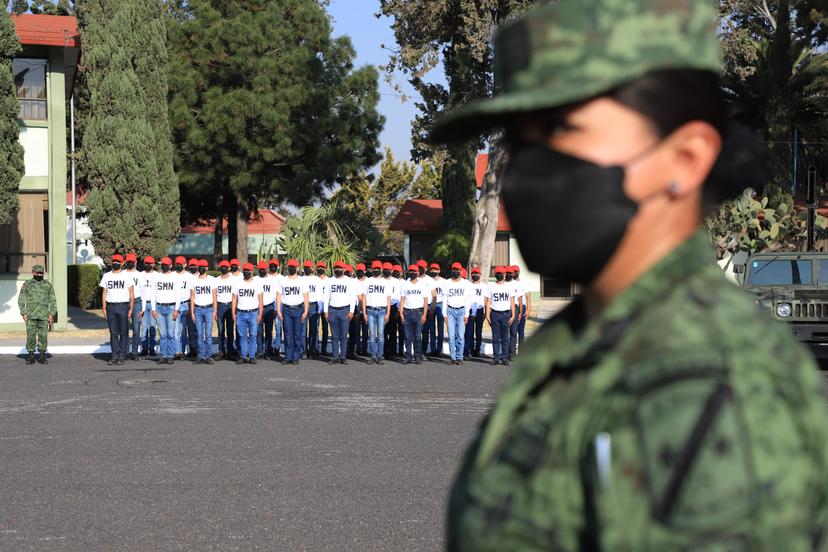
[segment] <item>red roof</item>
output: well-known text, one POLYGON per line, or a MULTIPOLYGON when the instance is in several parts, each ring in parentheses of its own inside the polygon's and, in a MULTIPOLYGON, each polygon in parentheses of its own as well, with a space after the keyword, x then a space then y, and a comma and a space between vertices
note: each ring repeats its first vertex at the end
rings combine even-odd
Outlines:
MULTIPOLYGON (((255 215, 251 214, 248 223, 248 235, 276 235, 281 233, 285 218, 274 210, 260 210, 255 215)), ((181 234, 213 234, 215 227, 215 218, 211 218, 202 220, 196 223, 187 225, 181 228, 181 234)), ((223 231, 226 235, 228 231, 228 225, 226 217, 222 225, 223 231)))
POLYGON ((77 19, 73 16, 56 16, 37 14, 11 15, 21 45, 35 45, 65 47, 80 47, 80 35, 78 30, 77 19))
MULTIPOLYGON (((425 200, 413 199, 406 202, 390 225, 390 230, 408 233, 417 233, 434 232, 440 230, 440 219, 443 211, 442 200, 425 200)), ((501 202, 499 214, 497 232, 512 232, 501 202)))
POLYGON ((477 155, 475 165, 475 171, 476 185, 479 190, 482 186, 483 181, 488 165, 488 154, 481 153, 477 155))

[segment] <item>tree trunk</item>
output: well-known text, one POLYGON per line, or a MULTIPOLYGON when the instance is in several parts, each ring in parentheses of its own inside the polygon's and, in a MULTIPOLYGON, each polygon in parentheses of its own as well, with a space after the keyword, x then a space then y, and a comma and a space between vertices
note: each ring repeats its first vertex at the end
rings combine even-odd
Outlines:
POLYGON ((240 262, 244 263, 248 262, 248 222, 249 212, 246 206, 242 202, 237 200, 238 207, 236 214, 237 227, 236 244, 236 249, 237 257, 240 262))
POLYGON ((214 229, 214 262, 217 263, 223 256, 223 210, 219 208, 216 213, 216 219, 214 229))
POLYGON ((483 181, 479 200, 476 209, 469 262, 469 268, 479 267, 481 271, 481 278, 484 282, 489 277, 494 246, 496 238, 500 204, 500 194, 501 186, 500 177, 507 161, 506 151, 499 147, 501 141, 497 138, 493 140, 489 153, 489 163, 483 181))
POLYGON ((237 241, 237 219, 238 205, 234 193, 227 191, 224 198, 225 212, 228 219, 228 257, 232 259, 235 258, 240 260, 237 254, 237 249, 236 245, 237 241))

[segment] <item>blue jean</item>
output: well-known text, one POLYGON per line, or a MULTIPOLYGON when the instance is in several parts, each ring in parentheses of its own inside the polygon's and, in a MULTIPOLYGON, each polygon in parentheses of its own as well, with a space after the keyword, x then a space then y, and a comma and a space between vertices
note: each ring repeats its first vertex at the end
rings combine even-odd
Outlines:
POLYGON ((350 311, 350 306, 344 307, 329 307, 328 313, 330 330, 332 335, 331 340, 332 350, 331 355, 334 360, 344 359, 346 355, 348 336, 349 321, 347 317, 350 311))
POLYGON ((525 339, 525 327, 527 318, 524 318, 527 312, 527 307, 525 303, 521 310, 521 316, 518 322, 518 343, 521 347, 524 343, 525 339))
POLYGON ((453 308, 449 307, 447 310, 448 326, 449 351, 452 360, 462 360, 464 355, 465 335, 465 329, 464 318, 467 312, 466 308, 453 308))
POLYGON ((175 339, 176 353, 185 353, 187 342, 187 336, 186 329, 190 306, 189 301, 185 301, 180 304, 179 309, 179 314, 176 322, 174 335, 175 339))
POLYGON ((306 342, 306 349, 309 353, 312 351, 318 351, 318 331, 319 327, 320 311, 318 303, 312 300, 309 304, 307 323, 306 342))
POLYGON ((258 312, 258 308, 247 312, 237 310, 236 325, 240 338, 240 346, 241 358, 250 359, 255 357, 257 348, 257 340, 258 326, 257 322, 258 312))
POLYGON ((146 355, 155 351, 156 341, 156 321, 152 316, 152 310, 151 305, 148 301, 141 323, 142 349, 146 355))
POLYGON ((478 308, 476 312, 471 315, 466 326, 464 352, 465 357, 470 355, 479 356, 482 342, 482 330, 485 317, 483 308, 478 308))
POLYGON ((213 306, 195 306, 195 322, 198 339, 198 350, 199 358, 204 359, 210 358, 212 353, 212 336, 213 310, 213 306))
POLYGON ((139 348, 141 341, 141 331, 142 323, 140 315, 141 311, 141 299, 135 299, 133 306, 131 325, 132 336, 131 339, 131 347, 130 352, 135 355, 139 354, 139 348))
POLYGON ((421 338, 423 323, 422 324, 423 309, 412 309, 404 308, 405 357, 407 358, 421 360, 423 351, 421 338))
POLYGON ((376 359, 383 357, 386 307, 367 307, 369 340, 368 345, 368 352, 370 357, 376 359))
POLYGON ((256 336, 257 352, 269 355, 273 355, 273 345, 272 347, 274 320, 277 328, 277 333, 279 333, 279 321, 275 311, 275 304, 269 303, 263 307, 262 321, 256 336))
POLYGON ((219 351, 227 356, 235 354, 234 337, 234 323, 232 317, 232 312, 231 303, 217 303, 217 310, 218 337, 219 345, 219 351))
POLYGON ((516 318, 512 325, 511 325, 509 329, 510 335, 510 347, 509 352, 510 358, 514 357, 517 353, 518 336, 519 324, 519 317, 522 309, 517 303, 515 306, 515 314, 516 318))
POLYGON ((107 320, 109 329, 111 350, 113 358, 123 358, 128 352, 128 316, 130 308, 128 303, 117 304, 107 303, 107 320))
POLYGON ((158 317, 157 322, 158 331, 160 334, 159 344, 161 357, 165 359, 172 359, 176 352, 175 337, 175 329, 179 323, 171 318, 174 310, 174 306, 157 305, 157 312, 158 317))
POLYGON ((490 310, 490 317, 492 333, 493 349, 493 357, 494 361, 507 361, 509 358, 510 344, 510 328, 508 322, 510 315, 510 311, 500 311, 490 310))
POLYGON ((304 338, 304 324, 302 321, 302 316, 304 312, 304 304, 295 306, 282 305, 284 335, 285 347, 285 360, 290 361, 299 361, 302 354, 304 338))
POLYGON ((442 311, 442 303, 433 302, 430 306, 425 325, 423 327, 422 333, 423 337, 422 350, 431 354, 438 355, 442 353, 444 338, 444 319, 442 311))

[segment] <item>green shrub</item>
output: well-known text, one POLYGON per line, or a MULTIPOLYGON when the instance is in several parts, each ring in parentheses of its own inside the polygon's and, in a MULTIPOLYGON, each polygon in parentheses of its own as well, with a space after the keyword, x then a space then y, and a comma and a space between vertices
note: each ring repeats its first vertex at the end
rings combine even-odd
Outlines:
POLYGON ((84 264, 80 265, 69 265, 67 274, 68 280, 68 304, 85 309, 99 308, 101 304, 101 295, 99 285, 101 274, 100 268, 94 264, 84 264))

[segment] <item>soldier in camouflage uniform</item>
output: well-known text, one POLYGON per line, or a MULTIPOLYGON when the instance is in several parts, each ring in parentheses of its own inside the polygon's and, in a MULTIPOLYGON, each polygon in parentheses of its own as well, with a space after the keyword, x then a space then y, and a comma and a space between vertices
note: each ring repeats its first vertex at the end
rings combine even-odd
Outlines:
POLYGON ((501 125, 509 157, 502 179, 504 205, 529 270, 581 283, 584 293, 528 340, 498 400, 468 450, 450 496, 447 537, 449 550, 655 550, 822 550, 828 533, 828 425, 817 366, 784 327, 765 317, 742 291, 730 284, 714 262, 707 232, 700 229, 705 206, 736 195, 745 184, 739 178, 721 179, 731 158, 726 110, 718 87, 720 67, 713 3, 700 0, 566 0, 542 6, 507 24, 495 38, 495 97, 457 109, 438 122, 431 137, 434 142, 456 142, 501 125))
POLYGON ((39 351, 38 363, 47 364, 47 350, 48 344, 47 339, 48 325, 52 323, 57 313, 56 298, 53 286, 49 281, 44 280, 44 267, 40 265, 33 265, 33 278, 23 284, 18 300, 19 309, 23 319, 26 323, 27 333, 26 347, 27 351, 27 364, 33 364, 35 360, 35 350, 39 351))

